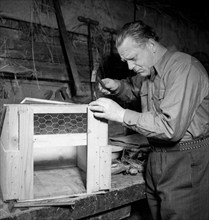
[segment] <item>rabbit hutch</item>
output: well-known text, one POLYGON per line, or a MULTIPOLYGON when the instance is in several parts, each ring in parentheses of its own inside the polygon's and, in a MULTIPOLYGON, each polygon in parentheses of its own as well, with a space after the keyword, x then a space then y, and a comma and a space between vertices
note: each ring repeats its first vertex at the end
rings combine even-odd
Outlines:
POLYGON ((71 195, 83 193, 91 193, 103 190, 109 190, 111 183, 111 150, 108 144, 108 125, 107 121, 97 120, 86 104, 34 103, 29 103, 25 102, 20 104, 8 104, 4 106, 4 113, 2 119, 1 131, 0 166, 0 185, 4 201, 15 200, 21 201, 42 198, 50 198, 65 195, 71 195))

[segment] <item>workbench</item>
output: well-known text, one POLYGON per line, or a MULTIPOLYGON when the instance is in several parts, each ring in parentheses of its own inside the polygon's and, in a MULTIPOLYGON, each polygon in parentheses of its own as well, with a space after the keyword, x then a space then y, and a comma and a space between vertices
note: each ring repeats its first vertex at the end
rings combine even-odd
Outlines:
POLYGON ((68 219, 99 219, 110 220, 123 219, 130 215, 131 209, 131 205, 138 201, 143 200, 145 201, 144 185, 144 181, 142 173, 138 173, 137 175, 126 175, 122 174, 112 175, 111 180, 111 189, 107 191, 100 194, 95 194, 85 195, 75 198, 69 198, 69 205, 61 206, 54 206, 22 208, 15 208, 9 209, 8 204, 0 202, 0 219, 5 219, 28 220, 26 219, 34 220, 59 219, 63 220, 68 219))

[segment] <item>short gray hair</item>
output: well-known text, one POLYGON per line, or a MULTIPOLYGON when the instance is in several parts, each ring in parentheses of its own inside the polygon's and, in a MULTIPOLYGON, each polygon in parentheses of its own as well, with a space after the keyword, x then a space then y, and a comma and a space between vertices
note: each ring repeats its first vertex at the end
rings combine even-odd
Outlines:
POLYGON ((153 28, 148 25, 146 25, 143 21, 139 20, 137 21, 125 24, 122 28, 118 33, 116 37, 116 47, 118 48, 123 42, 125 38, 130 37, 134 39, 137 43, 144 43, 149 39, 153 39, 158 42, 159 41, 159 37, 157 35, 154 31, 153 28))

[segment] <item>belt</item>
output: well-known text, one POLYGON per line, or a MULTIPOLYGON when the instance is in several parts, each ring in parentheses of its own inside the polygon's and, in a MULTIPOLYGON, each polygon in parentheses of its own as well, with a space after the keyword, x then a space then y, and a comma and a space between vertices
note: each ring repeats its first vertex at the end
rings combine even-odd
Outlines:
POLYGON ((205 137, 203 137, 196 139, 188 141, 180 142, 171 147, 167 146, 169 145, 163 144, 161 145, 159 144, 156 146, 152 144, 151 143, 150 149, 151 147, 151 151, 158 152, 166 152, 183 151, 192 150, 197 149, 201 147, 208 146, 209 148, 209 136, 205 137))

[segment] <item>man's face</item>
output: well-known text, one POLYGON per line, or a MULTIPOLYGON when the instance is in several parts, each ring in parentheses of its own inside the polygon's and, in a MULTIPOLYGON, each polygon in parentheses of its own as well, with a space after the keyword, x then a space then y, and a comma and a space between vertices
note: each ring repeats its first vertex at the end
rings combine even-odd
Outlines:
POLYGON ((123 42, 118 48, 118 52, 120 56, 122 61, 126 61, 128 65, 128 68, 141 75, 142 76, 146 76, 150 75, 150 68, 153 66, 154 62, 154 54, 152 50, 152 44, 149 42, 145 43, 147 44, 141 45, 137 44, 131 37, 127 37, 123 42))

